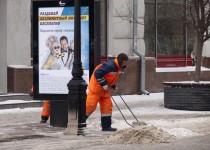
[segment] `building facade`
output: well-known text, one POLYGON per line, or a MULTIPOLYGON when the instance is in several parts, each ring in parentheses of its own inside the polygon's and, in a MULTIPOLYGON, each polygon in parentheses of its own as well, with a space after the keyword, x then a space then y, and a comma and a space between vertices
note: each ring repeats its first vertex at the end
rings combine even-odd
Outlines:
MULTIPOLYGON (((137 48, 142 52, 148 57, 154 57, 157 62, 157 67, 170 67, 187 66, 191 66, 191 53, 196 50, 196 36, 193 30, 193 24, 190 14, 187 2, 186 0, 137 0, 138 6, 138 10, 137 14, 138 18, 136 21, 138 25, 137 36, 137 48), (188 21, 188 25, 185 24, 185 21, 188 21), (174 63, 179 60, 180 60, 180 63, 174 63)), ((108 3, 108 12, 109 16, 108 19, 109 25, 108 29, 109 37, 108 35, 109 43, 108 54, 112 55, 116 55, 119 51, 123 51, 130 55, 133 55, 132 51, 133 47, 133 22, 136 22, 133 19, 133 3, 135 0, 127 0, 123 1, 119 0, 110 0, 108 3)), ((207 50, 210 49, 210 40, 204 43, 203 56, 210 57, 210 52, 207 50)))
MULTIPOLYGON (((13 80, 10 78, 8 78, 7 69, 7 67, 12 65, 14 67, 23 68, 30 67, 31 65, 31 58, 30 37, 30 32, 31 28, 30 19, 30 1, 28 0, 0 0, 0 34, 0 44, 2 45, 0 49, 0 92, 7 92, 7 88, 8 86, 7 84, 8 80, 13 80)), ((25 78, 23 75, 21 79, 25 78)))

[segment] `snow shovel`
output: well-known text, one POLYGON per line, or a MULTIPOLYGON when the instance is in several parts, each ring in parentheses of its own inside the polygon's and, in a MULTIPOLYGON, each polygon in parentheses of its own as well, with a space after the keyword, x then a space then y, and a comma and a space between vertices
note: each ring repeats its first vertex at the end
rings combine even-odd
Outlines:
POLYGON ((134 128, 135 127, 141 126, 145 126, 147 124, 144 122, 139 122, 138 120, 129 107, 122 97, 120 93, 117 91, 117 93, 120 97, 121 99, 127 107, 128 109, 131 113, 137 122, 132 122, 132 125, 128 123, 125 117, 120 109, 112 96, 111 97, 117 107, 125 121, 128 125, 134 128))

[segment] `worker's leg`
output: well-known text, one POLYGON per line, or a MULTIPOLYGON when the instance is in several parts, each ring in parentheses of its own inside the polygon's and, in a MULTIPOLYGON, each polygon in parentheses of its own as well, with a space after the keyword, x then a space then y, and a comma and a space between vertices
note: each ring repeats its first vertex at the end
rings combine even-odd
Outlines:
POLYGON ((93 113, 96 108, 98 101, 99 103, 100 96, 97 95, 89 91, 87 95, 86 104, 86 116, 87 118, 93 113))
POLYGON ((102 131, 114 131, 118 130, 116 128, 112 128, 111 126, 112 108, 112 102, 110 98, 110 96, 106 97, 102 97, 99 102, 100 103, 101 119, 102 131))
POLYGON ((43 107, 41 115, 41 119, 40 123, 46 123, 49 118, 50 114, 50 101, 48 100, 46 100, 43 105, 43 107))

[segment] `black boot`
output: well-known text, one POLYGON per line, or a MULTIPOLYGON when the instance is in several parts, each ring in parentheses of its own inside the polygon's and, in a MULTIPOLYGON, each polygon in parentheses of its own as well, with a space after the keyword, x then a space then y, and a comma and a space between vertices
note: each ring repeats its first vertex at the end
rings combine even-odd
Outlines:
POLYGON ((117 129, 116 128, 112 128, 111 125, 111 116, 103 116, 105 117, 101 117, 101 119, 102 131, 117 131, 117 129))
POLYGON ((48 123, 47 122, 47 121, 49 117, 43 116, 41 116, 41 119, 40 124, 48 123))
POLYGON ((108 128, 102 128, 102 131, 109 131, 114 132, 118 130, 115 128, 110 127, 108 128))

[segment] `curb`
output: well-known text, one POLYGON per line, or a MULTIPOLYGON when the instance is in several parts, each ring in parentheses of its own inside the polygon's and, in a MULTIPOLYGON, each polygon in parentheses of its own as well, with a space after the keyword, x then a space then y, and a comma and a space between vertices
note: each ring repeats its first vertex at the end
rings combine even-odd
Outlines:
POLYGON ((9 109, 18 108, 22 109, 32 107, 42 107, 42 102, 40 101, 30 101, 32 102, 27 101, 29 102, 16 103, 4 104, 0 104, 0 110, 3 109, 9 109))
POLYGON ((42 101, 38 100, 33 100, 33 97, 29 96, 29 94, 27 93, 0 93, 0 110, 3 109, 9 109, 18 108, 22 109, 32 107, 42 107, 43 104, 42 101), (10 103, 8 102, 11 100, 13 100, 14 102, 10 103), (19 102, 18 100, 20 100, 23 102, 19 102), (16 100, 18 101, 16 102, 15 102, 15 100, 16 100), (2 105, 1 103, 2 101, 2 105))
POLYGON ((30 94, 20 93, 0 93, 0 102, 8 100, 32 100, 32 97, 30 96, 28 95, 30 94))

